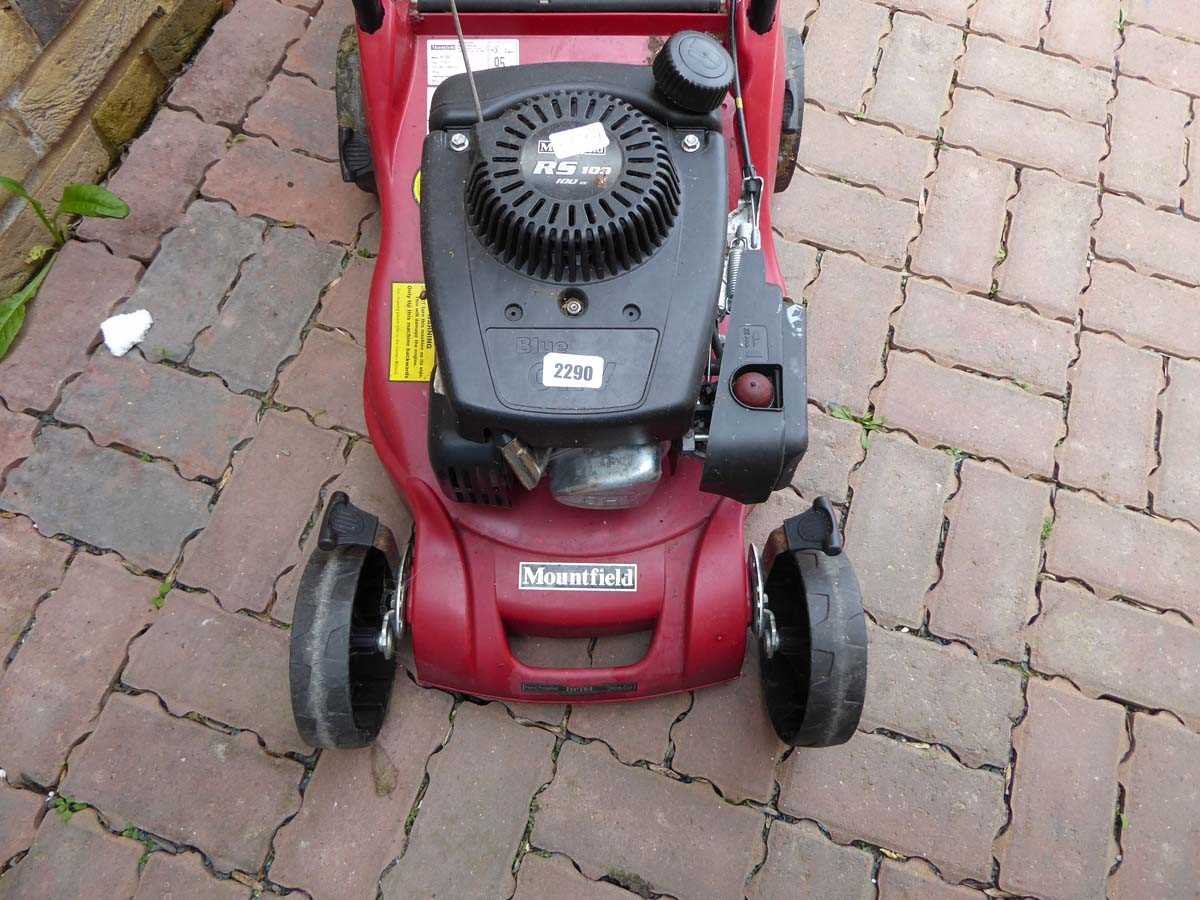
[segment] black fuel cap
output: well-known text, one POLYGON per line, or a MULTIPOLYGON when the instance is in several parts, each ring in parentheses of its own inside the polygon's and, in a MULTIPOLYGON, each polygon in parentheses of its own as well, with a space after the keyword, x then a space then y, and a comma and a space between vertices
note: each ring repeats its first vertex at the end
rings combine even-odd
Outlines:
POLYGON ((734 82, 734 62, 722 44, 712 36, 701 32, 688 30, 674 33, 656 56, 652 67, 657 89, 673 106, 694 113, 709 113, 720 105, 734 82))

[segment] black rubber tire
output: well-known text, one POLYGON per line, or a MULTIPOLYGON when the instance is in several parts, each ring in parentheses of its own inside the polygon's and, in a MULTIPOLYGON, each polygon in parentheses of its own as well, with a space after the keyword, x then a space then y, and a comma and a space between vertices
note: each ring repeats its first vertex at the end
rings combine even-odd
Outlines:
POLYGON ((345 180, 348 172, 358 173, 351 181, 366 193, 378 194, 362 90, 357 29, 352 25, 346 27, 339 42, 335 73, 335 94, 339 131, 339 159, 345 180))
POLYGON ((796 75, 796 85, 799 96, 793 96, 792 91, 785 91, 782 121, 786 123, 795 111, 798 115, 798 130, 792 133, 781 133, 778 154, 776 175, 773 192, 782 193, 788 189, 797 166, 797 158, 801 142, 805 105, 804 45, 795 29, 786 29, 785 34, 785 67, 791 69, 791 63, 788 59, 789 54, 799 62, 795 65, 796 75))
POLYGON ((760 655, 760 669, 769 716, 781 740, 796 747, 828 747, 844 743, 852 737, 861 718, 867 678, 867 635, 860 588, 848 558, 808 550, 777 555, 765 582, 769 608, 775 616, 782 646, 770 660, 760 655))
POLYGON ((293 714, 299 733, 307 744, 323 748, 356 748, 370 745, 382 727, 397 668, 395 660, 389 660, 373 645, 394 592, 394 581, 384 554, 375 548, 345 546, 329 551, 315 549, 306 566, 298 590, 291 632, 289 670, 293 714))

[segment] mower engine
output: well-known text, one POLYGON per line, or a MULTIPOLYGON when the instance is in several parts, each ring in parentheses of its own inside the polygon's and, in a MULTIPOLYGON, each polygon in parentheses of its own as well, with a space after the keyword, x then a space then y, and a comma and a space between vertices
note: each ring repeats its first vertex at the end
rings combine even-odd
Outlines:
POLYGON ((457 501, 505 508, 546 479, 555 499, 568 506, 607 509, 634 507, 648 499, 675 453, 690 452, 705 457, 702 489, 752 504, 788 483, 807 442, 804 310, 784 303, 780 289, 766 281, 764 258, 747 229, 748 208, 729 209, 726 136, 719 110, 734 77, 733 61, 720 43, 706 34, 682 31, 665 44, 652 66, 538 63, 477 73, 477 102, 467 76, 451 77, 434 94, 422 165, 422 245, 427 294, 439 357, 430 400, 429 455, 445 495, 457 501))

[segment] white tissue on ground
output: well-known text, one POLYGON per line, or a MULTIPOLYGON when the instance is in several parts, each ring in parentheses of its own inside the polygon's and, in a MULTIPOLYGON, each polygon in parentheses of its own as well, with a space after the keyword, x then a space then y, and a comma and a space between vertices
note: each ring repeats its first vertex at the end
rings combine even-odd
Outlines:
POLYGON ((145 337, 154 322, 149 311, 143 309, 128 313, 113 316, 101 323, 101 329, 105 345, 114 356, 119 357, 123 356, 145 337))

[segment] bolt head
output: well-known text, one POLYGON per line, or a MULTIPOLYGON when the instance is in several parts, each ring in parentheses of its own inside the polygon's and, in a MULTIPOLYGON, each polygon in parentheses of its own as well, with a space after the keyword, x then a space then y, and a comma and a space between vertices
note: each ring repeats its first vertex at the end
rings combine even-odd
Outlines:
POLYGON ((449 144, 452 150, 459 152, 466 150, 469 145, 469 141, 466 135, 460 132, 456 132, 450 136, 449 144))
POLYGON ((572 316, 576 316, 582 313, 583 309, 583 305, 580 300, 573 298, 564 302, 563 308, 567 315, 572 316))
POLYGON ((686 152, 696 152, 700 147, 700 140, 698 136, 693 133, 689 133, 684 136, 681 142, 682 149, 686 152))

